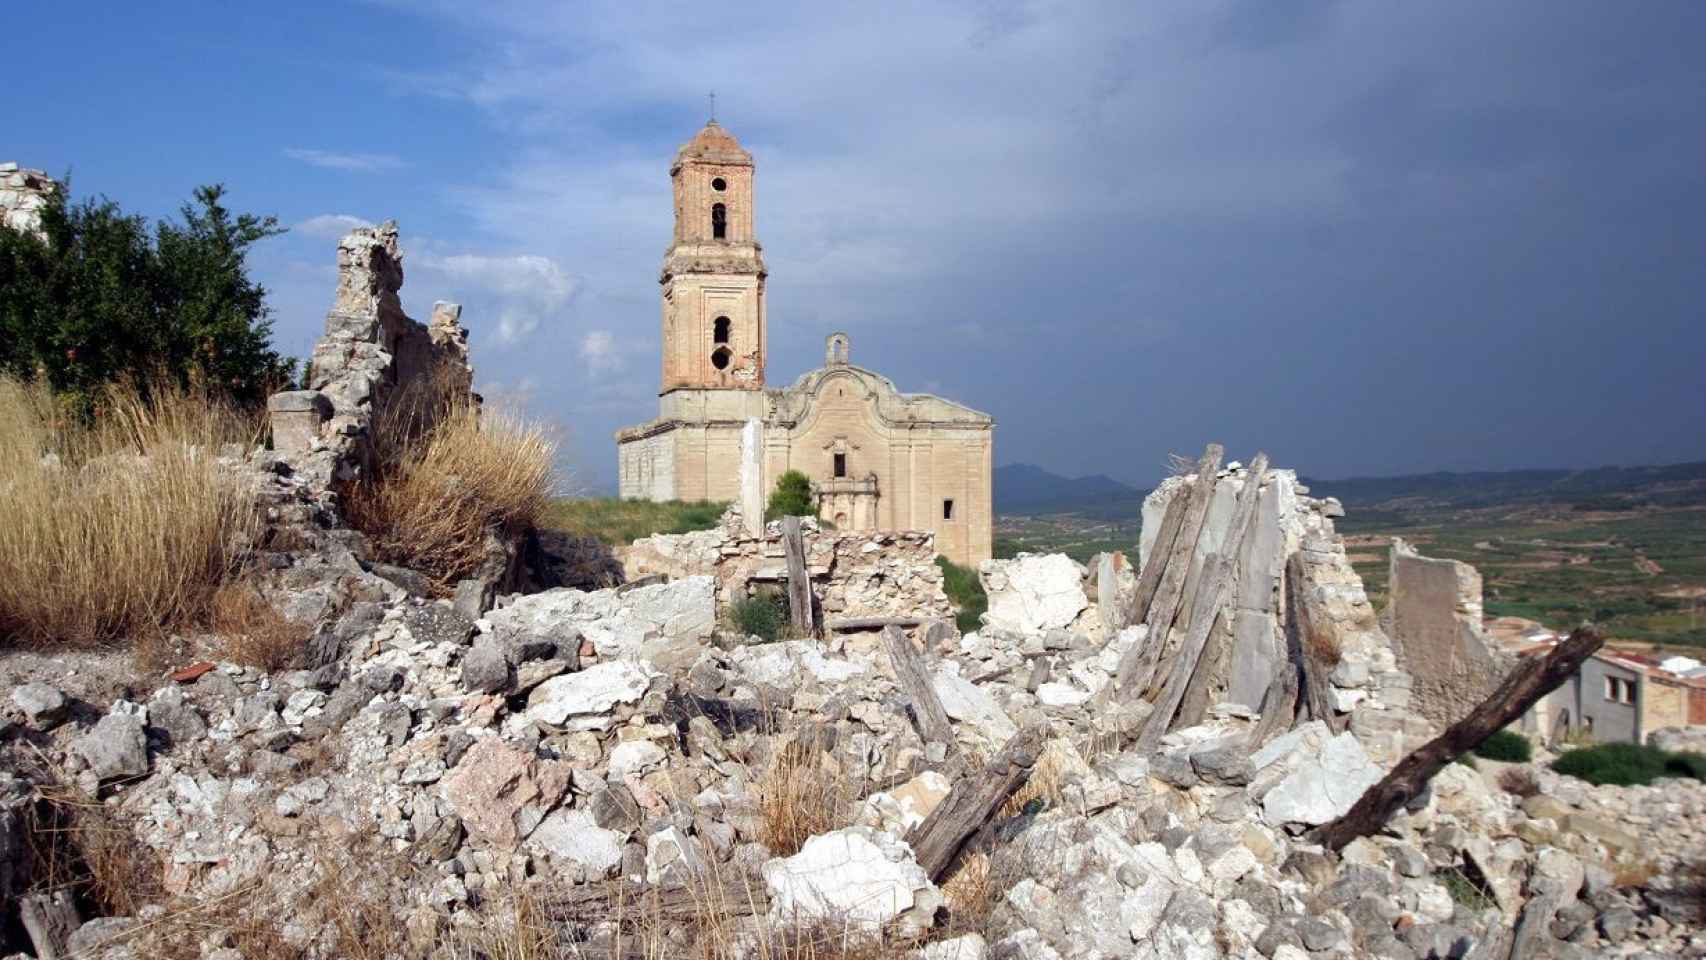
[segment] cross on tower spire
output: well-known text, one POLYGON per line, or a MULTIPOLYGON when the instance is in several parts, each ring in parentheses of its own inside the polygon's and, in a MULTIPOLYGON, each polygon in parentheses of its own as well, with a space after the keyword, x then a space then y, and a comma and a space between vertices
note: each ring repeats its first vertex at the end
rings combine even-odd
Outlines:
POLYGON ((716 95, 714 91, 708 92, 709 106, 709 122, 716 123, 715 112, 715 107, 716 95))

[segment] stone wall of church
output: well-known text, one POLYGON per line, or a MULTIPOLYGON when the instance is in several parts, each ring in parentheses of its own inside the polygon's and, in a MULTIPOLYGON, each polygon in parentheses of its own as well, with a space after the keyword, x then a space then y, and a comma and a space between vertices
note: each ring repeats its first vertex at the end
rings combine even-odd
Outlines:
POLYGON ((675 442, 672 433, 661 433, 636 438, 619 444, 619 496, 624 499, 643 499, 657 501, 677 499, 676 480, 675 442))

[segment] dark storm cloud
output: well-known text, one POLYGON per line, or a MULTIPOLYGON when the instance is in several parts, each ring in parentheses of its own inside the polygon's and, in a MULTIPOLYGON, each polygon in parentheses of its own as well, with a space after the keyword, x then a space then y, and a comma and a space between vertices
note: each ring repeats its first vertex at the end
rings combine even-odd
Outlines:
POLYGON ((535 402, 574 424, 573 447, 584 475, 601 482, 614 470, 610 429, 655 413, 656 266, 669 231, 668 158, 703 118, 703 92, 717 88, 722 118, 758 156, 758 225, 772 271, 771 381, 782 384, 818 361, 825 332, 850 330, 856 357, 912 389, 944 393, 998 416, 997 459, 1153 481, 1168 453, 1223 439, 1242 457, 1260 447, 1314 475, 1678 460, 1706 456, 1706 397, 1700 387, 1706 198, 1697 168, 1706 152, 1702 5, 1556 2, 1358 4, 1248 2, 1214 4, 757 5, 736 17, 693 9, 506 4, 474 17, 460 4, 430 10, 480 41, 464 62, 403 83, 401 95, 449 97, 484 109, 506 159, 477 182, 449 193, 493 244, 549 255, 577 279, 567 318, 519 349, 475 338, 482 373, 504 381, 536 380, 535 402))

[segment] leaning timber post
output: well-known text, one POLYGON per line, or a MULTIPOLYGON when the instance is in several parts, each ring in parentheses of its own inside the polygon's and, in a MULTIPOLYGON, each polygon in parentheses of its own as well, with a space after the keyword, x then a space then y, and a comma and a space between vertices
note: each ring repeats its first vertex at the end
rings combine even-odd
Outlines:
POLYGON ((1027 779, 1041 754, 1047 731, 1046 724, 1037 723, 1026 727, 1010 739, 991 760, 979 770, 960 778, 931 814, 908 834, 907 840, 914 852, 916 861, 933 881, 939 880, 967 840, 994 817, 1004 803, 1027 779))
POLYGON ((1175 497, 1185 501, 1176 535, 1165 551, 1159 541, 1154 545, 1139 584, 1139 607, 1148 604, 1143 621, 1149 627, 1145 644, 1134 645, 1122 658, 1109 691, 1117 698, 1124 698, 1147 689, 1164 650, 1194 558, 1224 452, 1222 445, 1210 443, 1199 463, 1195 483, 1175 497), (1143 600, 1145 582, 1151 579, 1155 582, 1153 600, 1143 600))
POLYGON ((1487 737, 1522 717, 1536 702, 1575 674, 1582 663, 1603 645, 1603 637, 1590 626, 1582 626, 1543 657, 1527 657, 1508 674, 1495 691, 1465 717, 1437 737, 1404 758, 1387 776, 1367 790, 1345 815, 1308 833, 1308 839, 1336 852, 1356 838, 1369 835, 1382 828, 1403 805, 1421 794, 1436 773, 1457 757, 1481 744, 1487 737))
POLYGON ((810 576, 806 563, 803 538, 799 516, 788 516, 782 520, 781 533, 786 561, 787 587, 791 625, 796 634, 803 637, 810 637, 816 634, 810 576))
POLYGON ((949 753, 953 753, 954 741, 950 721, 935 690, 923 657, 903 629, 893 625, 883 628, 881 635, 889 654, 901 690, 909 702, 921 738, 925 743, 940 742, 949 753))

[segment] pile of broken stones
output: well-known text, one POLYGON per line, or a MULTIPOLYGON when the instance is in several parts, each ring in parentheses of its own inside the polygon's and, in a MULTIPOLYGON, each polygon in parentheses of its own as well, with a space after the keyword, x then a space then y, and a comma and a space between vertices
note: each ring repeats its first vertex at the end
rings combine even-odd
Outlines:
MULTIPOLYGON (((349 625, 334 668, 270 674, 219 662, 184 671, 145 697, 90 704, 45 681, 14 686, 2 705, 9 773, 0 776, 11 828, 0 813, 0 882, 22 885, 16 814, 31 794, 21 757, 28 746, 105 805, 161 863, 167 893, 204 901, 261 884, 285 905, 278 934, 306 956, 337 956, 327 905, 307 892, 326 869, 348 870, 423 947, 526 889, 558 891, 614 882, 674 886, 744 875, 765 891, 766 915, 740 918, 738 936, 757 938, 763 925, 833 921, 905 942, 895 953, 932 959, 1479 957, 1541 886, 1563 892, 1539 956, 1706 956, 1706 937, 1684 873, 1706 849, 1706 784, 1673 780, 1642 788, 1598 788, 1537 769, 1538 794, 1518 799, 1472 768, 1452 765, 1384 831, 1331 856, 1302 839, 1302 830, 1339 816, 1384 770, 1355 735, 1312 720, 1249 751, 1254 710, 1221 702, 1202 724, 1170 733, 1151 756, 1108 747, 1091 704, 1143 627, 1099 638, 1061 626, 1028 633, 1006 625, 939 640, 926 661, 961 756, 989 756, 1021 727, 1042 722, 1051 732, 1036 774, 1048 787, 999 826, 989 869, 1002 879, 975 930, 959 922, 953 875, 929 877, 903 838, 950 790, 942 746, 919 738, 880 637, 869 633, 761 644, 720 627, 711 577, 690 576, 643 587, 517 595, 475 618, 444 602, 392 596, 349 625), (855 796, 847 822, 785 852, 765 848, 761 790, 765 767, 807 726, 826 731, 827 761, 855 796), (1050 656, 1053 679, 1032 686, 1026 654, 1050 656)), ((88 917, 69 945, 77 956, 146 957, 138 933, 159 917, 88 917)), ((1021 606, 1023 585, 996 576, 992 610, 1021 606)), ((592 956, 609 923, 575 931, 592 956)), ((230 960, 230 942, 208 935, 202 955, 230 960)))

